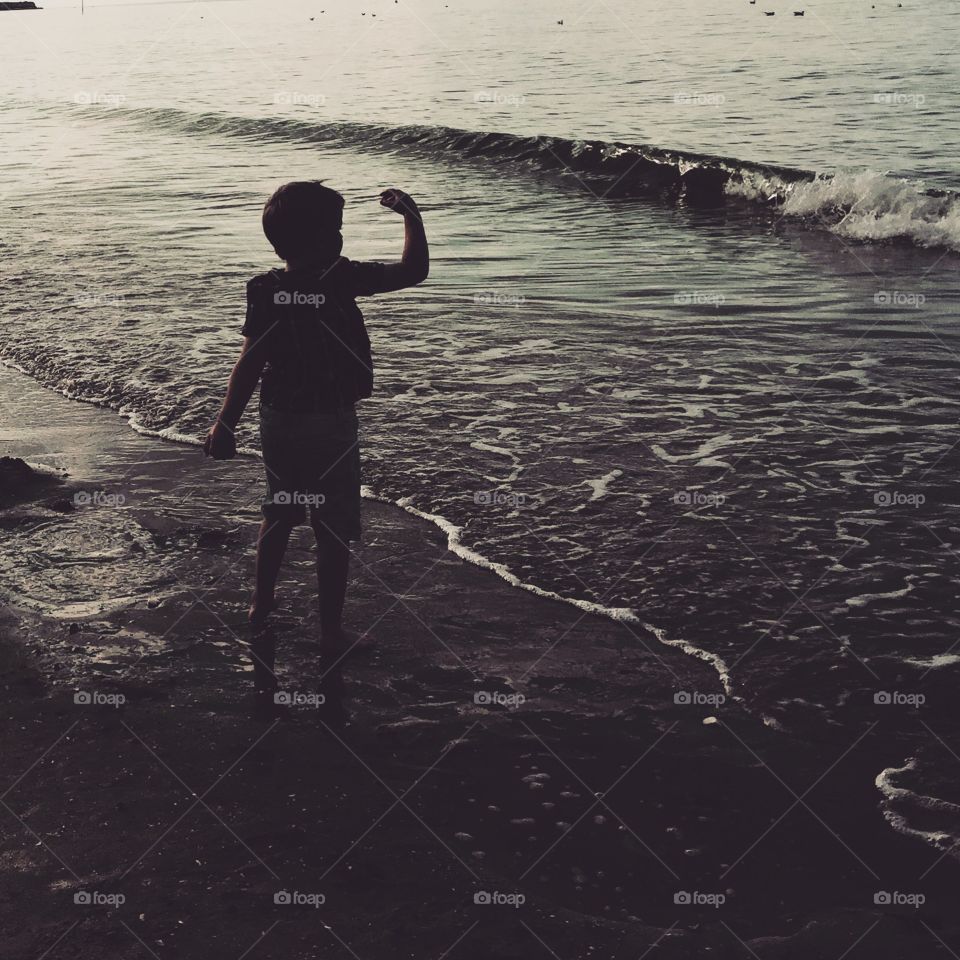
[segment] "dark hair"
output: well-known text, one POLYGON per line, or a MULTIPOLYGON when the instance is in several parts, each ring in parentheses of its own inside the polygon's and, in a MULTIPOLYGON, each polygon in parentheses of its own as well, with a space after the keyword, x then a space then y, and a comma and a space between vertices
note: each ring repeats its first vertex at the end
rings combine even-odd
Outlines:
POLYGON ((339 193, 317 181, 301 181, 284 184, 265 203, 262 220, 264 233, 281 259, 287 260, 307 254, 317 249, 332 248, 339 243, 344 199, 339 193))

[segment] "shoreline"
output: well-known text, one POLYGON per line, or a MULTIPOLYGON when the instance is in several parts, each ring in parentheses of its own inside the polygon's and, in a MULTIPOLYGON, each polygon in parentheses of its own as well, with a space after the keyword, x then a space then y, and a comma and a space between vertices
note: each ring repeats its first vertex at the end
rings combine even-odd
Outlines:
POLYGON ((11 958, 36 957, 62 937, 64 956, 128 956, 138 938, 159 956, 170 946, 237 956, 255 944, 261 957, 306 957, 323 948, 380 956, 384 941, 409 945, 408 955, 521 957, 546 945, 560 957, 637 957, 657 943, 660 957, 839 955, 855 943, 874 960, 933 951, 930 927, 952 942, 960 932, 951 904, 959 869, 889 829, 873 783, 889 745, 882 728, 795 736, 766 729, 736 701, 724 698, 712 668, 619 622, 520 590, 449 553, 444 532, 396 507, 369 500, 347 609, 350 626, 371 627, 378 651, 319 675, 313 646, 312 553, 306 530, 295 535, 281 581, 283 613, 275 622, 278 673, 294 704, 286 718, 266 720, 252 712, 244 615, 261 483, 256 461, 213 463, 183 445, 147 439, 110 416, 3 373, 0 390, 8 416, 1 453, 68 466, 71 474, 63 486, 2 510, 4 587, 23 591, 0 619, 0 662, 8 665, 4 733, 9 828, 0 848, 9 880, 0 886, 0 910, 9 916, 11 958), (927 870, 925 912, 874 903, 877 890, 910 891, 927 870), (50 507, 76 488, 125 498, 69 510, 50 507), (300 910, 273 901, 282 889, 325 896, 322 908, 300 910), (74 904, 75 893, 123 894, 126 902, 99 908, 74 904), (473 901, 484 890, 525 897, 514 907, 473 901), (33 924, 18 923, 12 889, 30 898, 33 924), (714 900, 676 901, 684 893, 714 900))
MULTIPOLYGON (((573 597, 567 597, 516 576, 505 564, 493 561, 461 542, 461 534, 464 529, 441 515, 424 512, 401 500, 393 500, 378 494, 365 484, 362 488, 362 499, 396 508, 435 526, 447 537, 447 550, 462 560, 493 573, 510 586, 542 598, 562 602, 587 613, 637 625, 663 646, 680 650, 688 656, 710 664, 716 672, 726 696, 733 696, 734 683, 726 663, 719 656, 680 639, 674 640, 667 638, 664 630, 645 622, 633 609, 612 607, 573 597)), ((38 383, 41 388, 58 394, 71 401, 87 404, 115 414, 139 435, 198 449, 203 445, 197 438, 178 433, 170 429, 154 430, 137 421, 136 415, 104 404, 99 400, 70 395, 38 383)), ((11 360, 0 358, 0 366, 8 368, 36 383, 26 370, 11 360)), ((238 459, 249 458, 260 461, 260 452, 252 448, 237 448, 238 459)), ((255 416, 255 411, 248 411, 246 416, 255 416)))

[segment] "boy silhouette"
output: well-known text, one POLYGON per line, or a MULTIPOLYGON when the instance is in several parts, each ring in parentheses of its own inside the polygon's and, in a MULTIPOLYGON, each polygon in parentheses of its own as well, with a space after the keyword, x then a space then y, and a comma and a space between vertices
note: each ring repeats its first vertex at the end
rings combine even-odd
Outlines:
POLYGON ((236 456, 235 429, 259 381, 260 385, 260 434, 267 484, 257 545, 255 583, 248 619, 260 625, 276 607, 275 584, 292 529, 308 518, 316 536, 321 655, 338 658, 344 656, 358 639, 343 629, 342 616, 347 586, 351 541, 360 539, 360 461, 355 403, 371 394, 374 381, 370 343, 356 298, 416 286, 429 276, 429 250, 421 216, 415 201, 401 190, 389 189, 380 194, 381 205, 404 216, 405 242, 401 260, 391 263, 353 261, 341 256, 344 197, 318 181, 290 182, 271 195, 263 210, 263 231, 285 266, 253 277, 248 284, 243 346, 229 381, 223 406, 203 445, 205 455, 226 460, 236 456))

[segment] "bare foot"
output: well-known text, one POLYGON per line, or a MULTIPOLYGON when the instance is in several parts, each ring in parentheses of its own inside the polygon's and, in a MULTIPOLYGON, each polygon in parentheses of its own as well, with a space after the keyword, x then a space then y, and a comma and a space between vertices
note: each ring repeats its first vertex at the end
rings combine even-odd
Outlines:
POLYGON ((255 594, 248 612, 248 618, 251 624, 262 624, 266 619, 270 613, 278 609, 278 605, 274 597, 267 598, 262 601, 255 594))

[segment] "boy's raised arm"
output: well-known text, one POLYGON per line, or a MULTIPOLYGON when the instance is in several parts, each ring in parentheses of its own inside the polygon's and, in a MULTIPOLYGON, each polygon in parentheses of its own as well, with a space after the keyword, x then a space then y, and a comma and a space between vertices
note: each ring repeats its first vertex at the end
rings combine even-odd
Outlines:
POLYGON ((415 201, 406 193, 397 189, 387 189, 381 195, 381 205, 404 216, 405 228, 405 239, 402 257, 399 262, 385 265, 383 289, 378 292, 387 292, 417 285, 426 279, 429 273, 429 249, 421 213, 415 201))

